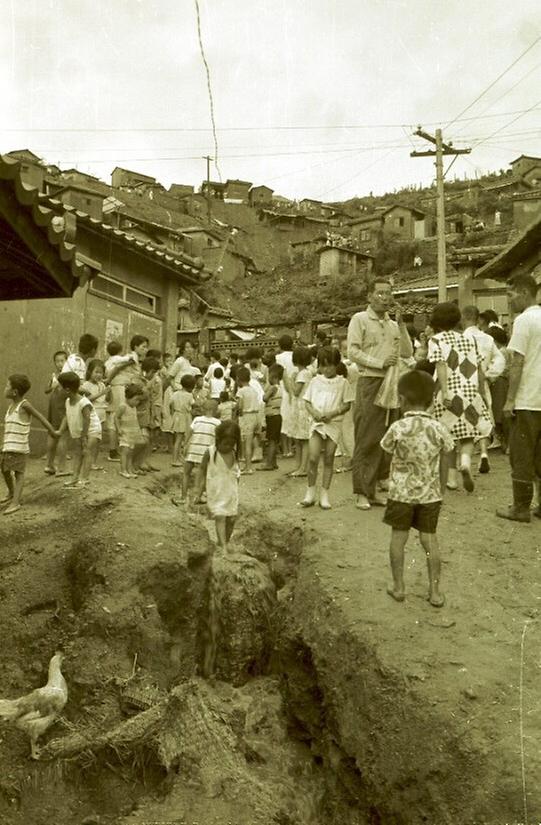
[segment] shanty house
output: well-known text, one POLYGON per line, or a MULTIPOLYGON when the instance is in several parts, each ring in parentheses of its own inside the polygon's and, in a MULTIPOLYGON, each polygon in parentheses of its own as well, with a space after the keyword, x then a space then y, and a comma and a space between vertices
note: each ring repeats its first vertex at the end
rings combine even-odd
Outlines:
POLYGON ((156 184, 156 179, 151 176, 118 167, 115 167, 111 176, 111 183, 114 188, 128 188, 130 189, 142 185, 151 185, 156 184))
POLYGON ((267 186, 263 185, 252 187, 249 194, 250 205, 253 207, 272 204, 274 190, 267 186))
POLYGON ((539 186, 541 183, 541 157, 521 155, 510 163, 513 175, 521 179, 531 186, 539 186))
POLYGON ((225 184, 224 193, 224 200, 228 202, 241 203, 245 204, 249 203, 249 196, 252 186, 251 182, 233 179, 235 180, 228 179, 225 184))
POLYGON ((370 255, 351 248, 334 245, 329 246, 325 245, 316 250, 319 257, 319 271, 320 279, 325 280, 342 275, 359 275, 364 274, 368 279, 372 271, 372 267, 374 258, 370 255))
POLYGON ((303 198, 299 203, 298 207, 300 212, 307 214, 312 214, 317 216, 321 216, 323 203, 321 201, 308 198, 303 198))

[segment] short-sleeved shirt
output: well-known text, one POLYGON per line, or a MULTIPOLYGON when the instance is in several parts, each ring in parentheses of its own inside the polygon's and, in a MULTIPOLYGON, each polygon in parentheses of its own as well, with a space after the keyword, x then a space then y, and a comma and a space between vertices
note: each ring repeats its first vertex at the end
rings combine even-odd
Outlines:
POLYGON ((86 396, 82 396, 75 404, 71 404, 68 398, 65 405, 67 425, 71 438, 76 439, 82 437, 83 425, 83 411, 86 407, 90 407, 90 418, 88 432, 89 437, 101 438, 102 428, 98 415, 91 401, 86 396))
POLYGON ((191 434, 186 452, 185 461, 196 464, 200 464, 205 453, 209 447, 214 446, 216 429, 221 423, 220 419, 208 416, 199 416, 193 419, 191 426, 191 434))
POLYGON ((75 353, 69 355, 61 371, 62 373, 71 372, 75 373, 80 379, 83 383, 86 379, 87 366, 86 361, 81 356, 75 353))
POLYGON ((415 411, 406 413, 404 417, 392 424, 380 443, 383 450, 393 455, 389 480, 389 500, 407 503, 427 504, 442 500, 440 478, 440 452, 450 452, 454 449, 455 443, 448 430, 427 412, 415 411))
POLYGON ((167 374, 172 380, 173 387, 175 390, 181 388, 181 380, 184 375, 189 375, 193 374, 193 368, 189 360, 183 356, 179 356, 172 365, 167 374))
POLYGON ((515 409, 541 411, 541 306, 533 305, 524 310, 514 321, 511 339, 508 345, 508 349, 523 356, 524 360, 522 375, 515 399, 515 409))
POLYGON ((258 412, 261 406, 261 401, 255 389, 250 385, 248 385, 238 389, 237 394, 237 400, 242 401, 241 410, 242 414, 245 414, 253 412, 258 412))
POLYGON ((115 368, 121 365, 126 365, 126 367, 117 373, 110 382, 111 386, 126 386, 131 382, 130 371, 128 366, 131 362, 133 358, 132 354, 125 355, 118 355, 110 356, 105 362, 105 371, 107 379, 115 368))

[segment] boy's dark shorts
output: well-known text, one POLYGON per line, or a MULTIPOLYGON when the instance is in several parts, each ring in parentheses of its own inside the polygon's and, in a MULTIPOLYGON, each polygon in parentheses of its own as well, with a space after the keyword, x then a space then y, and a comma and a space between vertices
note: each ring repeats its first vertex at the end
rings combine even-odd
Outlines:
POLYGON ((282 416, 279 415, 266 416, 266 436, 268 441, 276 443, 280 442, 282 423, 282 416))
POLYGON ((2 452, 0 455, 0 468, 2 472, 9 472, 24 473, 26 467, 27 455, 23 453, 7 452, 2 452))
POLYGON ((412 527, 420 532, 430 534, 436 533, 439 515, 441 507, 441 501, 423 504, 408 503, 388 500, 384 514, 383 521, 397 531, 408 531, 412 527))

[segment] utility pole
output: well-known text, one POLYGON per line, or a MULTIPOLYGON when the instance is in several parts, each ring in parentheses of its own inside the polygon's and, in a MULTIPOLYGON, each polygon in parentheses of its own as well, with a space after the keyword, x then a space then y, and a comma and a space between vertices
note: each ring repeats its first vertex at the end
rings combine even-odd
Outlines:
POLYGON ((471 148, 457 149, 453 148, 452 142, 448 143, 443 142, 441 129, 437 129, 434 137, 418 127, 415 135, 422 138, 435 145, 435 150, 425 151, 414 151, 410 153, 410 157, 435 157, 437 193, 437 227, 438 249, 438 302, 445 302, 447 298, 446 257, 445 228, 445 211, 444 188, 443 155, 452 155, 456 156, 471 153, 471 148))
POLYGON ((206 181, 207 213, 207 217, 208 225, 211 226, 211 204, 210 181, 210 164, 213 158, 207 155, 203 157, 207 163, 206 181))

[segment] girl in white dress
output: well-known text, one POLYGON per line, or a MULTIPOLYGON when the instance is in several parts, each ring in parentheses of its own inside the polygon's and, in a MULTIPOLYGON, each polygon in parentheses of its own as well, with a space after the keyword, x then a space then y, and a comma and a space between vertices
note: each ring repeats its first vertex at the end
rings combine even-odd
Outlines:
POLYGON ((238 513, 239 499, 238 491, 240 472, 237 458, 240 447, 240 428, 234 421, 224 421, 216 428, 215 445, 208 448, 204 455, 200 466, 195 503, 200 503, 203 491, 206 485, 207 505, 216 527, 217 545, 227 551, 238 513))
POLYGON ((301 504, 304 508, 312 506, 316 503, 316 483, 320 456, 323 452, 323 477, 319 504, 321 508, 327 510, 331 508, 328 496, 328 491, 332 480, 335 450, 341 438, 343 418, 353 400, 351 385, 345 376, 337 375, 337 368, 340 361, 340 353, 336 348, 324 347, 318 352, 318 365, 320 373, 313 378, 303 396, 313 420, 309 444, 308 483, 305 497, 301 504))

